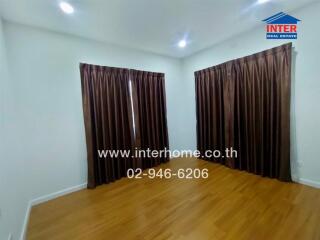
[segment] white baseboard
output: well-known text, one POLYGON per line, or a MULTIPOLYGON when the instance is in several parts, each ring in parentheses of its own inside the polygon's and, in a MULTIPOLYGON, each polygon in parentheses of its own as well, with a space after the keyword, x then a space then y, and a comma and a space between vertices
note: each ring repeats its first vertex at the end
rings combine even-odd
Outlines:
POLYGON ((70 193, 84 189, 87 187, 87 183, 83 183, 83 184, 78 185, 68 188, 62 190, 49 194, 39 197, 30 201, 31 202, 31 206, 34 206, 59 197, 70 193))
POLYGON ((320 188, 320 182, 315 181, 302 178, 299 178, 297 182, 301 183, 302 184, 317 188, 320 188))
POLYGON ((26 212, 22 228, 22 231, 20 236, 20 240, 25 240, 26 238, 27 229, 30 215, 31 209, 34 206, 59 197, 77 191, 84 189, 87 187, 87 183, 84 183, 79 185, 68 188, 49 194, 39 197, 30 201, 29 201, 26 212))
POLYGON ((27 208, 25 216, 23 223, 22 229, 20 237, 20 240, 25 240, 26 238, 27 228, 29 220, 31 210, 32 206, 31 207, 31 202, 29 202, 27 208))

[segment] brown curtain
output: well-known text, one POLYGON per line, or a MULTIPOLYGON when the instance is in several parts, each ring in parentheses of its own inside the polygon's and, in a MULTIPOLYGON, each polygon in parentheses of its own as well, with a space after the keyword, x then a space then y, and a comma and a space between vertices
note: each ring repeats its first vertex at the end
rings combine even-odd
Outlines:
POLYGON ((128 168, 132 168, 141 167, 130 157, 114 157, 100 158, 98 154, 98 150, 132 150, 134 140, 132 122, 132 115, 129 88, 129 69, 124 69, 84 64, 80 64, 82 91, 83 107, 85 126, 87 149, 88 171, 88 188, 93 188, 98 185, 111 182, 124 176, 126 176, 128 168))
POLYGON ((261 175, 279 179, 285 181, 291 181, 290 166, 290 97, 291 75, 291 43, 242 58, 230 61, 210 68, 195 72, 197 116, 197 141, 198 149, 204 159, 219 162, 228 166, 261 175), (223 155, 226 149, 231 147, 237 151, 237 158, 228 158, 222 157, 217 159, 203 157, 206 150, 221 150, 223 155))
POLYGON ((162 157, 152 158, 148 159, 143 156, 134 158, 134 152, 138 149, 152 149, 157 150, 168 148, 168 139, 166 115, 166 104, 164 82, 164 74, 117 68, 85 64, 80 64, 82 91, 83 109, 85 126, 87 149, 88 173, 88 188, 94 188, 98 185, 111 182, 127 175, 127 169, 145 168, 152 167, 168 160, 168 158, 162 157), (100 157, 97 150, 124 150, 131 151, 128 156, 121 155, 110 157, 100 157))
MULTIPOLYGON (((132 82, 134 108, 138 110, 135 113, 135 121, 139 131, 136 131, 137 137, 137 141, 136 145, 141 147, 139 149, 146 150, 148 149, 153 150, 161 150, 168 149, 169 145, 168 136, 166 112, 165 78, 163 73, 158 73, 135 70, 130 70, 130 78, 132 82)), ((163 154, 161 156, 149 158, 142 158, 142 164, 143 168, 147 168, 155 166, 161 163, 167 162, 169 158, 163 154)))

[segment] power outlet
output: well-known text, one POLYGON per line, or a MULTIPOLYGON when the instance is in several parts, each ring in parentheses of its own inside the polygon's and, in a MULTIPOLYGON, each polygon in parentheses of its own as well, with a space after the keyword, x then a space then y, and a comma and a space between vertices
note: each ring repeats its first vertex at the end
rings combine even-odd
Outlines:
POLYGON ((12 240, 13 238, 12 239, 12 235, 13 234, 9 233, 8 240, 12 240))

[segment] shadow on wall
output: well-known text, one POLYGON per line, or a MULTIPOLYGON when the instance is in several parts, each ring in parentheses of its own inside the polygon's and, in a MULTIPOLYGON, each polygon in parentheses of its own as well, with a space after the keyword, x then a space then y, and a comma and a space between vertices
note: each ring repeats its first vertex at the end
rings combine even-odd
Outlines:
POLYGON ((290 150, 291 158, 291 172, 293 181, 298 181, 300 177, 299 170, 300 165, 298 159, 298 151, 297 153, 298 146, 297 142, 296 125, 296 88, 295 90, 296 82, 296 60, 298 53, 295 49, 295 47, 293 47, 292 56, 291 78, 291 118, 290 122, 291 136, 290 138, 291 142, 291 152, 290 150))

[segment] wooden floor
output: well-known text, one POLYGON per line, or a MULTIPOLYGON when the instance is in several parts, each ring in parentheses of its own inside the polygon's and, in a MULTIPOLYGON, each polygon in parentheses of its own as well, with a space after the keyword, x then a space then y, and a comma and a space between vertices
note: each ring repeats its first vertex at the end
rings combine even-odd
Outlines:
POLYGON ((27 240, 75 240, 110 240, 151 239, 158 240, 163 239, 178 240, 193 239, 197 240, 214 239, 260 240, 283 239, 305 240, 309 239, 320 240, 320 190, 306 186, 292 183, 285 183, 236 170, 232 170, 220 165, 200 160, 186 158, 174 160, 160 167, 165 168, 209 168, 209 179, 191 180, 173 178, 169 180, 151 180, 147 178, 135 180, 125 178, 111 184, 99 187, 94 190, 82 190, 37 206, 32 209, 27 240))

